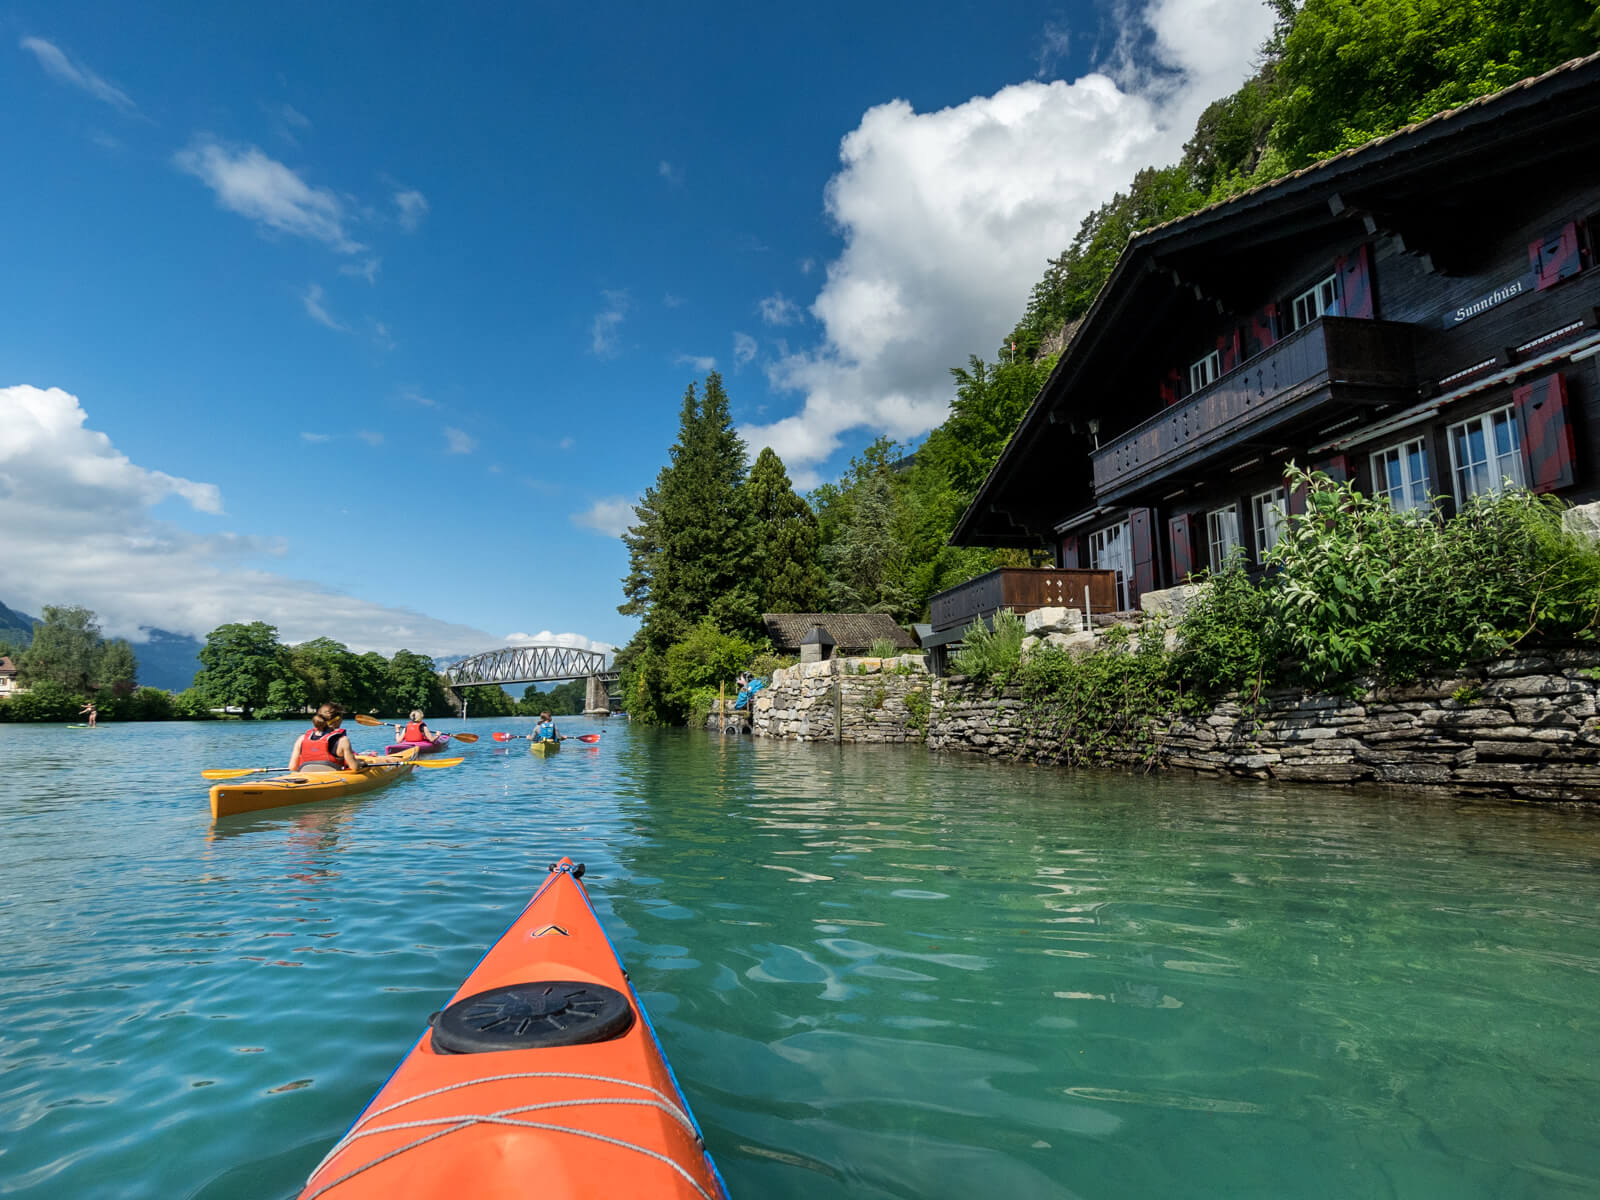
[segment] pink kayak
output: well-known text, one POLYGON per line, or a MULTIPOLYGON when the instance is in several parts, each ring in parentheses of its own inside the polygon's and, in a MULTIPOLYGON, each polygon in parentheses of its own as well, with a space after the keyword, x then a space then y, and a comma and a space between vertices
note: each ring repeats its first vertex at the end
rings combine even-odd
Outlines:
POLYGON ((418 756, 428 755, 444 749, 450 740, 450 734, 441 734, 431 742, 398 742, 389 744, 386 748, 385 753, 391 755, 397 754, 408 748, 416 748, 418 756))

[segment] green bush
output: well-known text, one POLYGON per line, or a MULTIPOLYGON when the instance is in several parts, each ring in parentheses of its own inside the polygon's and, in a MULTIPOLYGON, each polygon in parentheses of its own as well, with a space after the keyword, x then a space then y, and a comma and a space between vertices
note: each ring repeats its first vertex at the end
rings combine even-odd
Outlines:
POLYGON ((955 672, 978 682, 992 682, 1003 686, 1017 671, 1021 658, 1021 644, 1024 632, 1024 621, 1010 610, 1001 610, 994 618, 992 631, 977 622, 965 632, 963 648, 952 657, 952 666, 955 672))
POLYGON ((756 678, 769 679, 779 669, 787 668, 798 663, 798 657, 781 655, 768 650, 756 653, 750 661, 746 669, 756 678))
POLYGON ((931 699, 927 691, 921 688, 916 688, 909 691, 903 699, 908 713, 908 724, 926 737, 929 729, 931 713, 931 699))
POLYGON ((54 680, 42 679, 30 686, 29 690, 12 696, 6 701, 6 719, 15 722, 73 722, 85 720, 79 713, 85 702, 81 695, 71 692, 54 680))
POLYGON ((216 714, 211 711, 209 702, 201 691, 195 687, 191 687, 173 697, 172 712, 174 719, 191 720, 205 720, 214 719, 216 714))
POLYGON ((1173 670, 1191 688, 1211 694, 1247 690, 1258 695, 1268 673, 1269 644, 1266 631, 1268 589, 1257 587, 1246 572, 1242 553, 1235 553, 1222 571, 1210 577, 1210 584, 1186 614, 1178 628, 1179 649, 1173 670))
POLYGON ((900 652, 899 648, 893 639, 885 638, 874 639, 869 648, 867 656, 879 658, 893 658, 898 656, 900 652))

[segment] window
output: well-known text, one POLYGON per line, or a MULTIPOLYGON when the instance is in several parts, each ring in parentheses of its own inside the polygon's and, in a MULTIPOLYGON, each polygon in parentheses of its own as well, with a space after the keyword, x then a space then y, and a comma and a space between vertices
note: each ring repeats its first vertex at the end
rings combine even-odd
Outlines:
POLYGON ((1321 317, 1335 307, 1338 295, 1336 274, 1330 275, 1293 299, 1293 329, 1298 329, 1321 317))
POLYGON ((1229 505, 1223 508, 1211 511, 1207 515, 1210 566, 1213 571, 1220 571, 1225 565, 1230 554, 1240 546, 1237 505, 1229 505))
POLYGON ((1431 505, 1430 486, 1424 440, 1417 439, 1373 453, 1370 457, 1372 472, 1372 495, 1386 497, 1394 511, 1401 512, 1425 509, 1431 505))
POLYGON ((1473 495, 1501 493, 1507 485, 1524 487, 1519 434, 1514 408, 1508 406, 1449 427, 1448 433, 1458 501, 1463 502, 1473 495))
POLYGON ((1221 363, 1219 351, 1212 351, 1191 365, 1189 375, 1191 392, 1197 391, 1218 379, 1221 374, 1221 363))
POLYGON ((1253 496, 1251 502, 1256 548, 1256 560, 1258 564, 1265 565, 1267 554, 1277 542, 1286 525, 1286 493, 1284 488, 1278 487, 1253 496))
POLYGON ((1127 581, 1132 572, 1131 545, 1128 522, 1121 523, 1094 532, 1089 536, 1090 566, 1095 569, 1108 569, 1116 572, 1117 605, 1119 610, 1128 610, 1127 581))

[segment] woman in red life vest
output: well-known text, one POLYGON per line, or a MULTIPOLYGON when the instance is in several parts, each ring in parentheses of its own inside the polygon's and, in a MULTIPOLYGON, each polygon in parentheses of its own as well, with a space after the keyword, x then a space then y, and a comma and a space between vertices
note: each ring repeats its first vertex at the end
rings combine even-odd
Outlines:
POLYGON ((422 744, 434 742, 439 735, 427 727, 422 710, 412 710, 409 714, 409 723, 402 727, 396 724, 395 728, 400 731, 398 740, 402 742, 422 744))
POLYGON ((289 763, 289 770, 307 772, 337 770, 358 771, 362 769, 351 748, 348 734, 340 727, 343 717, 343 708, 338 704, 324 703, 313 716, 313 726, 297 739, 289 763))

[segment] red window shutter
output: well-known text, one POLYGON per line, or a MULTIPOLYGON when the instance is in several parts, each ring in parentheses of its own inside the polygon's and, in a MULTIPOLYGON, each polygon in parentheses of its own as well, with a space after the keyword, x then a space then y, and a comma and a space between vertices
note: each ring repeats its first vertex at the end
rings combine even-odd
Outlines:
POLYGON ((1199 535, 1202 523, 1199 514, 1180 514, 1169 519, 1169 539, 1172 570, 1172 579, 1175 584, 1183 582, 1203 565, 1202 546, 1199 535))
POLYGON ((1313 464, 1313 470, 1322 472, 1326 474, 1337 483, 1347 483, 1353 479, 1353 467, 1347 455, 1337 454, 1313 464))
POLYGON ((1079 538, 1073 535, 1064 537, 1060 544, 1060 564, 1062 568, 1076 568, 1080 566, 1079 538))
POLYGON ((1247 359, 1263 352, 1276 343, 1276 304, 1269 303, 1252 315, 1242 329, 1242 356, 1247 359))
POLYGON ((1239 350, 1239 334, 1237 329, 1232 329, 1218 336, 1216 346, 1220 362, 1220 369, 1223 374, 1230 372, 1238 365, 1240 357, 1239 350))
POLYGON ((1566 411, 1566 392, 1563 374, 1555 373, 1514 390, 1513 396, 1528 484, 1536 492, 1547 492, 1573 485, 1575 477, 1575 454, 1573 430, 1566 411))
POLYGON ((1160 380, 1159 389, 1160 397, 1165 406, 1175 405, 1179 399, 1179 391, 1180 377, 1178 369, 1174 367, 1169 369, 1165 376, 1160 380))
POLYGON ((1340 282, 1340 297, 1335 315, 1361 319, 1374 319, 1375 312, 1368 247, 1364 243, 1350 254, 1336 260, 1335 270, 1340 282))
POLYGON ((1155 589, 1155 577, 1154 512, 1148 508, 1132 509, 1129 514, 1131 553, 1133 568, 1133 576, 1129 583, 1129 605, 1137 608, 1139 595, 1155 589))
POLYGON ((1529 245, 1530 266, 1537 275, 1536 290, 1542 290, 1579 272, 1581 265, 1576 223, 1569 222, 1563 226, 1529 245))

